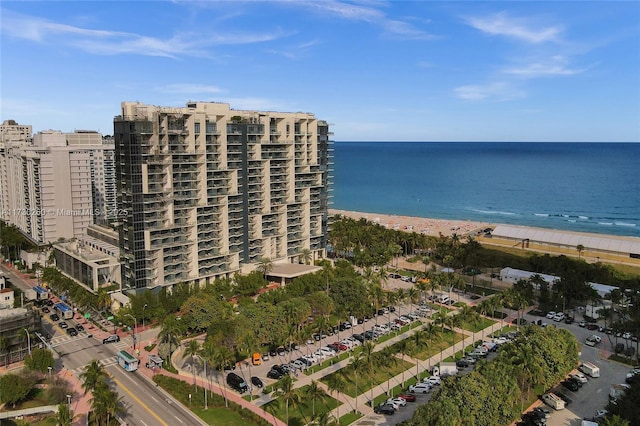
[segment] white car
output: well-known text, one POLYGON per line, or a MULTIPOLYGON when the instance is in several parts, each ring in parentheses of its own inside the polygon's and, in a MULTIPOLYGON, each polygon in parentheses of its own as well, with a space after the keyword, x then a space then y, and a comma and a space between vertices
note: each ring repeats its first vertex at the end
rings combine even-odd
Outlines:
POLYGON ((325 346, 320 348, 319 351, 323 353, 327 356, 332 356, 336 355, 336 352, 332 349, 329 347, 325 346))
POLYGON ((415 385, 409 386, 408 391, 412 393, 421 393, 425 394, 429 392, 431 390, 431 386, 427 383, 416 383, 415 385))
POLYGON ((596 335, 593 335, 586 339, 586 340, 585 344, 589 346, 594 346, 599 343, 601 342, 601 337, 596 335))
POLYGON ((578 380, 583 383, 587 383, 588 380, 586 376, 583 374, 579 372, 575 373, 570 374, 570 377, 575 379, 578 380))
POLYGON ((562 321, 565 317, 565 314, 561 312, 559 313, 557 313, 553 318, 554 321, 558 322, 562 321))
POLYGON ((441 377, 439 376, 431 376, 423 379, 423 383, 426 383, 432 386, 440 385, 441 383, 441 377))
POLYGON ((407 402, 407 401, 401 398, 397 397, 395 398, 390 398, 384 403, 389 404, 390 404, 394 406, 394 408, 397 407, 402 407, 406 406, 407 402))
POLYGON ((292 365, 297 369, 302 371, 303 369, 304 371, 307 367, 307 365, 303 362, 299 360, 295 360, 290 364, 292 365))
POLYGON ((622 334, 622 338, 626 339, 630 339, 632 336, 633 335, 629 332, 625 332, 622 334))
POLYGON ((501 345, 506 343, 509 341, 504 337, 496 337, 498 338, 493 338, 492 341, 498 345, 501 345))
POLYGON ((327 354, 319 350, 315 352, 312 354, 320 360, 323 360, 327 358, 327 354))
POLYGON ((546 318, 549 319, 553 319, 555 317, 556 313, 555 311, 551 311, 547 313, 546 318))

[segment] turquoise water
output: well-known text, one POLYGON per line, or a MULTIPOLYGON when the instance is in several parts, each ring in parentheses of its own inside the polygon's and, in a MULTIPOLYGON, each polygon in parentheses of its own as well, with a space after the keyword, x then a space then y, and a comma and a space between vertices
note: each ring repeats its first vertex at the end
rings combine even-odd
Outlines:
POLYGON ((609 143, 460 143, 372 142, 335 142, 333 208, 337 209, 400 215, 502 223, 617 235, 640 236, 640 144, 609 143))

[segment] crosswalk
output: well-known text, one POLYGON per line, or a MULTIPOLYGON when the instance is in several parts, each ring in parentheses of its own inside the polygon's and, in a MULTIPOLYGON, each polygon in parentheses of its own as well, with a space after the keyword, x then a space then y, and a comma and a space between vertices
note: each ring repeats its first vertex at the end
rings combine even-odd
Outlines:
POLYGON ((80 332, 77 336, 65 335, 61 335, 53 337, 49 340, 50 347, 55 347, 74 341, 87 338, 89 337, 89 333, 85 332, 80 332))
MULTIPOLYGON (((98 361, 104 368, 109 367, 117 364, 117 356, 113 356, 105 358, 98 360, 98 361)), ((70 370, 76 377, 80 377, 80 376, 86 369, 87 365, 84 365, 70 370)))

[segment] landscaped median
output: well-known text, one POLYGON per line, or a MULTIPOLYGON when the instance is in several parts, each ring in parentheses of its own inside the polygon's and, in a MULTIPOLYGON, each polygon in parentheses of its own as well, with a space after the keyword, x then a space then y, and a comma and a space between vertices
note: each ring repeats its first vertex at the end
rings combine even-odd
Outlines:
POLYGON ((154 382, 159 385, 181 403, 208 424, 232 424, 255 425, 266 426, 272 424, 251 411, 247 410, 228 399, 225 404, 225 398, 207 390, 207 407, 205 410, 205 389, 199 386, 195 386, 182 380, 160 374, 156 374, 153 378, 154 382))

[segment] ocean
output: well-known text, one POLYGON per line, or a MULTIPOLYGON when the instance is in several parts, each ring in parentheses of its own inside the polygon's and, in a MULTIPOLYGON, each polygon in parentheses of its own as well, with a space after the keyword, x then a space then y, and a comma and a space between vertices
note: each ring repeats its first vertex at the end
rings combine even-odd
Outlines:
POLYGON ((574 231, 640 237, 640 143, 586 143, 424 142, 336 142, 334 148, 333 198, 331 208, 372 213, 510 224, 574 231))

